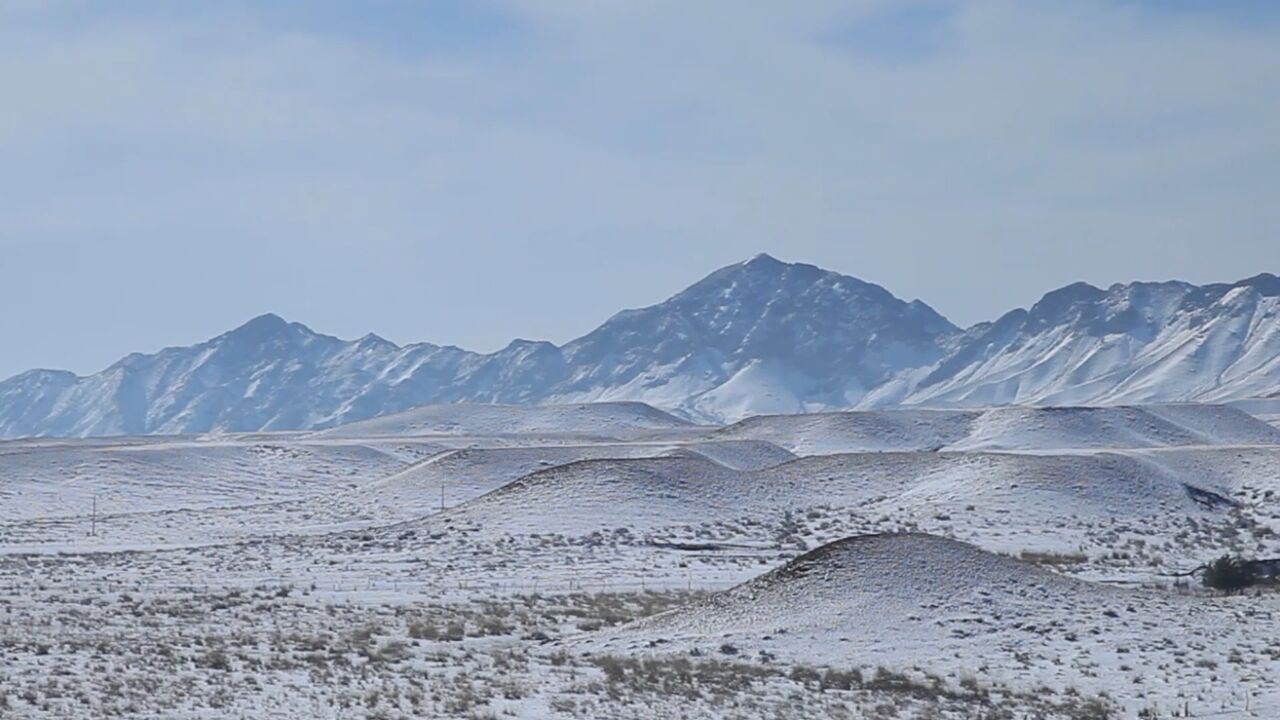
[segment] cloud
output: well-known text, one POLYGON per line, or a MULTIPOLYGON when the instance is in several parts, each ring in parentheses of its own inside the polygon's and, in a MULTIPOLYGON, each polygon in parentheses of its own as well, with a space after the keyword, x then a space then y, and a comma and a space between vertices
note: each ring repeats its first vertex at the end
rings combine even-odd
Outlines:
MULTIPOLYGON (((831 266, 927 301, 960 323, 982 319, 1073 279, 1100 282, 1179 275, 1194 280, 1226 279, 1276 267, 1280 144, 1280 50, 1275 25, 1125 2, 715 3, 548 2, 323 4, 13 3, 0 24, 0 72, 9 110, 0 116, 0 250, 22 246, 24 263, 55 267, 41 276, 52 300, 0 322, 5 337, 27 338, 0 371, 51 363, 88 371, 127 351, 197 338, 269 309, 332 331, 494 348, 516 335, 568 339, 622 306, 654 302, 713 267, 761 251, 831 266), (90 349, 77 311, 89 297, 108 319, 90 349), (61 277, 55 264, 70 251, 95 260, 61 277), (146 324, 125 314, 149 301, 158 306, 146 324), (51 322, 66 329, 67 341, 38 341, 51 322)), ((16 290, 0 290, 5 305, 31 303, 16 290)), ((8 263, 0 280, 22 271, 8 263)))

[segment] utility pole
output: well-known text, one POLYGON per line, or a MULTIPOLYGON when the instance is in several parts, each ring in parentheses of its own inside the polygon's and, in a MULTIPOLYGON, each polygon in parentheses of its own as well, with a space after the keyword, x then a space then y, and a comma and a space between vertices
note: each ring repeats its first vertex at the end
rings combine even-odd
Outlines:
POLYGON ((92 500, 91 525, 91 531, 90 535, 96 537, 96 518, 97 498, 97 494, 95 493, 92 500))
POLYGON ((442 482, 440 490, 441 491, 440 502, 440 510, 443 512, 445 509, 445 486, 442 482))

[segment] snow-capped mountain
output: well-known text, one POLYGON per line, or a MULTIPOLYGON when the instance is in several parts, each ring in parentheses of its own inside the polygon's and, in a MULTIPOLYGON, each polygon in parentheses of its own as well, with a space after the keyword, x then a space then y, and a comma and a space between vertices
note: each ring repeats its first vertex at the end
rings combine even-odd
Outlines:
POLYGON ((611 400, 641 401, 697 419, 723 421, 755 414, 901 405, 970 406, 1005 404, 1105 404, 1269 397, 1280 391, 1280 279, 1267 274, 1233 284, 1137 283, 1102 289, 1079 283, 1050 293, 1032 307, 962 331, 921 301, 902 301, 878 286, 809 265, 785 263, 764 255, 716 271, 664 303, 619 313, 585 336, 563 345, 519 340, 491 355, 429 344, 400 346, 373 335, 347 342, 267 314, 202 344, 128 356, 100 373, 84 377, 61 371, 35 370, 0 383, 0 438, 325 428, 430 403, 566 403, 611 400))
POLYGON ((996 321, 971 327, 945 361, 924 370, 908 373, 879 389, 880 398, 868 398, 868 405, 896 395, 913 404, 966 406, 1016 404, 1063 405, 1198 401, 1213 402, 1268 396, 1280 389, 1280 277, 1261 275, 1235 283, 1197 286, 1181 282, 1116 284, 1105 291, 1081 282, 1049 293, 1029 310, 1014 310, 996 321))
POLYGON ((81 378, 65 372, 33 371, 0 383, 0 437, 206 432, 321 428, 437 402, 521 403, 636 399, 701 417, 724 417, 756 412, 851 406, 903 369, 935 362, 944 356, 943 343, 960 331, 923 303, 904 303, 882 288, 808 265, 783 263, 764 255, 724 268, 660 305, 619 313, 590 334, 563 346, 519 340, 493 354, 480 354, 426 343, 401 347, 372 335, 348 343, 267 314, 204 344, 129 356, 96 375, 81 378))
POLYGON ((931 364, 945 356, 945 343, 960 331, 926 304, 900 300, 881 287, 809 265, 783 263, 763 254, 746 262, 721 269, 667 301, 649 308, 620 312, 596 330, 562 348, 569 374, 548 393, 552 400, 567 401, 632 399, 687 410, 696 416, 719 418, 766 412, 792 412, 857 405, 867 393, 905 369, 931 364))

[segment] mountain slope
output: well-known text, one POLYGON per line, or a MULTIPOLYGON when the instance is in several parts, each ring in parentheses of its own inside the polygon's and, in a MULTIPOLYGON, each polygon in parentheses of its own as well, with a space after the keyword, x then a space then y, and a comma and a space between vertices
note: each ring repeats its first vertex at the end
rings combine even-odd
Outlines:
POLYGON ((1235 283, 1199 286, 1178 282, 1117 284, 1106 291, 1081 283, 1049 293, 1029 310, 1014 310, 993 323, 980 324, 966 332, 951 356, 925 373, 908 374, 886 385, 868 404, 890 404, 900 397, 910 404, 967 406, 1013 404, 1072 405, 1224 400, 1267 396, 1280 388, 1280 277, 1262 275, 1235 283))
POLYGON ((91 377, 38 369, 0 383, 0 438, 309 429, 321 429, 438 403, 561 404, 640 401, 694 420, 724 422, 755 415, 901 406, 953 408, 1001 405, 1103 405, 1225 401, 1275 396, 1280 390, 1280 278, 1266 274, 1231 284, 1137 283, 1102 289, 1079 283, 1050 293, 1032 307, 962 331, 920 301, 904 302, 878 286, 809 265, 787 263, 763 255, 720 269, 662 304, 618 313, 592 332, 565 345, 519 340, 490 355, 428 344, 400 346, 372 335, 348 343, 268 314, 199 345, 130 356, 91 377))
POLYGON ((717 419, 776 409, 790 411, 849 406, 900 371, 942 359, 944 342, 960 331, 921 302, 905 303, 877 286, 808 265, 784 263, 764 255, 722 269, 660 305, 619 313, 593 332, 564 346, 520 340, 493 354, 480 354, 426 343, 401 347, 372 335, 348 343, 267 314, 201 345, 130 356, 89 377, 39 370, 0 383, 0 438, 326 428, 431 403, 561 403, 624 400, 648 402, 695 417, 717 419), (773 396, 757 391, 763 378, 777 391, 773 396))
POLYGON ((422 387, 453 377, 456 365, 473 355, 457 349, 423 345, 401 348, 371 335, 351 343, 314 333, 301 324, 289 323, 274 315, 263 315, 230 332, 191 347, 169 348, 150 355, 132 354, 96 375, 85 377, 28 373, 0 385, 0 437, 16 437, 28 435, 69 436, 293 429, 329 424, 409 406, 431 399, 413 391, 390 393, 407 378, 417 377, 422 387))
POLYGON ((929 364, 943 357, 945 341, 960 331, 924 303, 906 303, 878 286, 809 265, 783 263, 763 254, 746 262, 721 269, 666 302, 647 308, 619 313, 591 333, 564 346, 563 354, 572 373, 549 393, 558 400, 634 399, 666 407, 685 407, 705 417, 737 416, 776 408, 791 412, 850 405, 902 370, 929 364))

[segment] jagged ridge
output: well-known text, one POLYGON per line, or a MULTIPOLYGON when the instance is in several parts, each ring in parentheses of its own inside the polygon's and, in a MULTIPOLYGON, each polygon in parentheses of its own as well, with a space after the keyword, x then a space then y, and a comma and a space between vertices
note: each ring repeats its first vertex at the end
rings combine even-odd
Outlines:
POLYGON ((58 371, 31 371, 0 383, 0 438, 326 428, 431 403, 561 403, 639 400, 696 420, 727 421, 758 414, 899 406, 967 407, 1010 404, 1074 405, 1228 400, 1274 396, 1280 391, 1280 278, 1264 274, 1232 284, 1132 283, 1103 290, 1080 282, 1050 293, 1035 305, 962 331, 921 301, 904 302, 879 286, 805 264, 785 263, 764 255, 721 269, 660 305, 618 313, 592 332, 563 346, 520 339, 491 355, 425 343, 400 346, 371 334, 349 343, 268 314, 199 345, 129 356, 88 378, 58 371))

